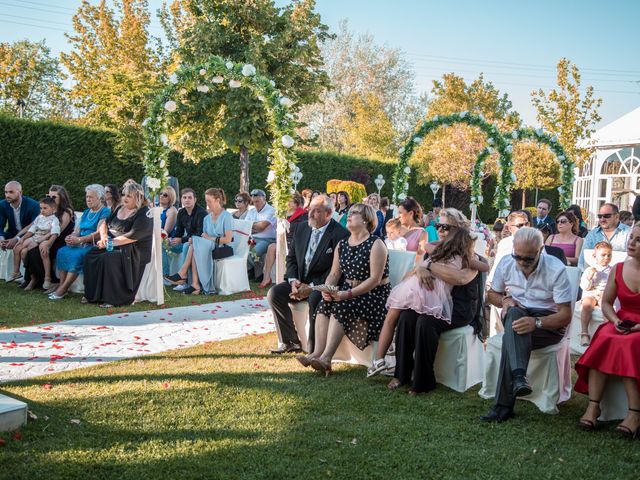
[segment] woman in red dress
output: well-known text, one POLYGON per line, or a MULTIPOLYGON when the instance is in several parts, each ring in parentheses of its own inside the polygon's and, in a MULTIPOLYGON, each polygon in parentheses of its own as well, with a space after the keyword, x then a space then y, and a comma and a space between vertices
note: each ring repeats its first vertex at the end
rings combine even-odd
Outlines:
POLYGON ((576 364, 578 379, 575 386, 577 392, 588 394, 589 403, 586 411, 580 420, 579 425, 588 430, 594 430, 600 411, 599 403, 609 375, 622 377, 628 401, 629 409, 625 418, 616 428, 617 432, 634 437, 640 435, 640 225, 636 223, 630 235, 627 248, 628 258, 614 267, 615 275, 610 275, 602 299, 602 313, 608 321, 601 325, 594 335, 591 344, 576 364), (613 305, 617 297, 620 303, 619 311, 615 311, 613 305))

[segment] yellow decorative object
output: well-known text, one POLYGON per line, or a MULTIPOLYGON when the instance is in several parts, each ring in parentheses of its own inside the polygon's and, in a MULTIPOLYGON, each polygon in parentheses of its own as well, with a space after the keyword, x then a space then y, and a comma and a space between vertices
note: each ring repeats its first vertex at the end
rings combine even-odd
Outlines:
POLYGON ((326 189, 327 193, 336 193, 340 191, 344 191, 348 193, 351 203, 360 203, 367 195, 366 189, 363 184, 353 181, 345 181, 333 179, 328 181, 326 189))

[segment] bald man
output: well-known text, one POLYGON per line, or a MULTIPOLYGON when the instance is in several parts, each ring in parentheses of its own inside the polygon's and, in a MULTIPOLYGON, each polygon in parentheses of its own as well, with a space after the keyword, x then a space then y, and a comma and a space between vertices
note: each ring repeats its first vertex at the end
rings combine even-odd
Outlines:
POLYGON ((0 201, 0 248, 3 250, 12 249, 20 238, 27 230, 29 226, 40 213, 39 203, 36 201, 22 194, 22 187, 20 183, 16 181, 10 181, 5 185, 4 192, 5 200, 0 201))

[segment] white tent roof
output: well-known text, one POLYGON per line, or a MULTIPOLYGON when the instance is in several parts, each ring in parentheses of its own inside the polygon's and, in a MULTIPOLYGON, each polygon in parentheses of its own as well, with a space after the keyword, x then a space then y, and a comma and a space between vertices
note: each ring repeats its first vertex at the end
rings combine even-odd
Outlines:
POLYGON ((632 145, 640 145, 640 106, 634 110, 626 114, 609 124, 596 131, 588 142, 591 145, 599 148, 606 147, 632 145))

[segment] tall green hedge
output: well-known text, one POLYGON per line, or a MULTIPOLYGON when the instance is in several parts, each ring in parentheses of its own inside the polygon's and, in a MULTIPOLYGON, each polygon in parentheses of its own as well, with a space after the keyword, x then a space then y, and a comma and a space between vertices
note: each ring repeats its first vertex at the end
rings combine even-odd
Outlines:
MULTIPOLYGON (((62 184, 69 190, 75 208, 80 211, 84 206, 84 187, 91 183, 112 183, 120 185, 129 177, 139 181, 143 175, 142 165, 135 160, 117 155, 114 146, 114 135, 112 131, 44 121, 36 122, 0 115, 0 184, 4 185, 8 180, 16 179, 22 182, 24 193, 37 199, 45 194, 50 184, 62 184)), ((303 177, 298 187, 325 191, 327 179, 350 179, 353 173, 367 173, 371 179, 367 187, 369 192, 377 191, 373 181, 378 174, 382 174, 387 181, 381 192, 383 196, 391 196, 391 178, 396 164, 326 152, 298 151, 298 158, 303 177)), ((181 187, 192 187, 201 197, 206 189, 212 187, 222 187, 229 196, 237 193, 240 175, 238 155, 231 153, 211 159, 204 159, 198 165, 183 160, 180 154, 173 152, 171 156, 170 172, 179 179, 181 187)), ((268 165, 265 155, 254 153, 251 157, 249 172, 252 188, 264 188, 268 172, 268 165)), ((419 186, 413 172, 410 181, 410 195, 414 196, 426 209, 430 208, 433 196, 428 186, 419 186)), ((487 201, 480 209, 480 217, 488 222, 494 219, 496 212, 487 201)), ((456 195, 457 207, 468 213, 468 195, 456 195)), ((485 199, 492 198, 496 180, 488 178, 485 185, 485 199)), ((540 192, 540 199, 544 196, 557 202, 557 192, 540 192)), ((520 206, 520 194, 514 194, 514 206, 520 206)))

